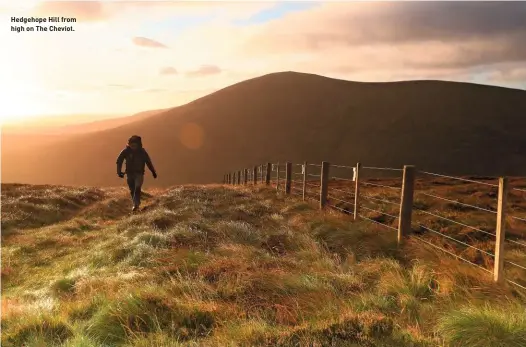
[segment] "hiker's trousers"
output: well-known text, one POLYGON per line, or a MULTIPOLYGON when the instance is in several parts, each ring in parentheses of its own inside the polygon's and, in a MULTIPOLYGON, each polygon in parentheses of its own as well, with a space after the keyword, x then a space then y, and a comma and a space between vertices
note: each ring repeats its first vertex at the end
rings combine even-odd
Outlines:
POLYGON ((144 174, 130 173, 131 174, 127 174, 127 182, 130 192, 133 203, 135 207, 140 207, 141 191, 144 179, 144 174))

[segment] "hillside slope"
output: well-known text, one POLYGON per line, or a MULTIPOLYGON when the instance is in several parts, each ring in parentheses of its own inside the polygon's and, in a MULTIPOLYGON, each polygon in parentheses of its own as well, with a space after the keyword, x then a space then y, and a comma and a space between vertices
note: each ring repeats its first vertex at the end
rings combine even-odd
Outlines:
POLYGON ((424 169, 453 174, 509 175, 526 175, 526 161, 523 157, 526 146, 523 130, 526 126, 526 91, 462 83, 434 81, 421 81, 386 83, 359 83, 327 78, 315 75, 287 72, 267 75, 236 84, 185 105, 154 116, 113 129, 76 136, 65 141, 11 156, 9 149, 2 148, 2 177, 5 182, 84 184, 103 186, 119 184, 115 171, 115 158, 130 134, 141 134, 158 170, 159 178, 155 183, 162 186, 183 183, 218 182, 226 171, 268 161, 327 161, 349 165, 361 161, 369 165, 394 166, 413 164, 424 169))
POLYGON ((145 119, 159 113, 167 111, 163 109, 161 110, 151 110, 137 113, 130 116, 106 119, 76 124, 60 125, 53 124, 48 126, 30 123, 26 126, 22 125, 12 126, 2 126, 2 132, 1 136, 2 146, 2 154, 17 155, 22 156, 26 155, 27 151, 33 151, 44 145, 52 144, 57 141, 62 141, 78 135, 106 130, 119 127, 136 121, 145 119))
MULTIPOLYGON (((129 198, 125 189, 77 188, 58 186, 4 185, 2 194, 2 346, 94 347, 205 346, 331 346, 354 347, 522 346, 526 345, 524 303, 510 286, 493 284, 491 275, 413 240, 398 248, 395 233, 368 222, 352 222, 351 217, 330 211, 320 212, 317 207, 271 189, 216 186, 183 186, 150 192, 145 197, 146 212, 129 216, 129 198)), ((526 253, 517 251, 515 262, 524 261, 526 253)))

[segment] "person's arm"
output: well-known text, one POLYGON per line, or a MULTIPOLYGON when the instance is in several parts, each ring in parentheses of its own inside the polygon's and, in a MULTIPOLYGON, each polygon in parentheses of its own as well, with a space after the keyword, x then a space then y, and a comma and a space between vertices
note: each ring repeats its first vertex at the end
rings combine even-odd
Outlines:
POLYGON ((120 153, 116 161, 117 167, 117 174, 121 175, 120 174, 122 173, 122 166, 125 158, 126 150, 127 149, 123 149, 120 153))
POLYGON ((144 150, 146 164, 149 169, 151 172, 154 178, 158 177, 157 176, 157 174, 150 157, 146 150, 144 150))

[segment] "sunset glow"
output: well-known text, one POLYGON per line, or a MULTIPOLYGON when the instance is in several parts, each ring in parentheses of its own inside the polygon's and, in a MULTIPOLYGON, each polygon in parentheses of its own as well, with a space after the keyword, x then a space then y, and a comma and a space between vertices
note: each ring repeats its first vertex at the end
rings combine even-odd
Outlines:
POLYGON ((439 79, 480 83, 526 89, 526 53, 521 49, 526 30, 520 19, 526 13, 525 6, 497 6, 493 3, 477 2, 470 8, 466 5, 402 2, 396 4, 355 2, 177 2, 110 2, 88 1, 71 2, 13 1, 1 0, 0 5, 1 41, 9 54, 0 55, 0 91, 3 100, 0 106, 0 116, 2 123, 24 120, 43 115, 74 114, 129 114, 149 109, 171 107, 183 104, 237 82, 271 72, 292 70, 357 81, 388 81, 414 79, 439 79), (63 16, 76 19, 73 32, 10 32, 11 17, 31 17, 63 16))

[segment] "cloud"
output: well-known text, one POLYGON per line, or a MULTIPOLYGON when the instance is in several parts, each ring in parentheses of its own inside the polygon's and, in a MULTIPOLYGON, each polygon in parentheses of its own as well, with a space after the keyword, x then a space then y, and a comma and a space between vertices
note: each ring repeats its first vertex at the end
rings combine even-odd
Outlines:
POLYGON ((200 77, 214 75, 218 74, 222 72, 221 68, 215 65, 202 65, 200 68, 192 71, 187 72, 186 75, 189 77, 200 77))
POLYGON ((352 3, 326 3, 306 11, 290 14, 282 18, 260 26, 242 46, 247 55, 260 57, 271 54, 297 56, 302 54, 321 55, 328 57, 334 56, 333 52, 339 52, 344 54, 337 57, 340 62, 349 58, 354 61, 348 69, 359 69, 366 65, 372 69, 376 68, 370 60, 356 59, 356 55, 364 58, 368 55, 375 61, 382 61, 387 65, 403 65, 407 68, 424 69, 435 68, 439 69, 466 68, 496 63, 526 61, 526 31, 526 2, 368 2, 354 2, 352 3))
POLYGON ((513 67, 509 68, 503 68, 493 72, 488 75, 488 80, 494 82, 526 82, 526 67, 513 67))
POLYGON ((152 48, 167 48, 167 46, 160 42, 144 37, 134 37, 132 40, 133 44, 137 45, 138 46, 152 48))
POLYGON ((104 4, 100 1, 46 1, 37 3, 35 7, 31 10, 31 14, 35 16, 41 16, 45 17, 50 16, 60 16, 76 18, 78 22, 97 21, 101 21, 108 18, 109 14, 105 9, 104 4))
POLYGON ((178 73, 176 69, 173 67, 164 67, 160 69, 159 74, 162 75, 174 75, 178 73))

